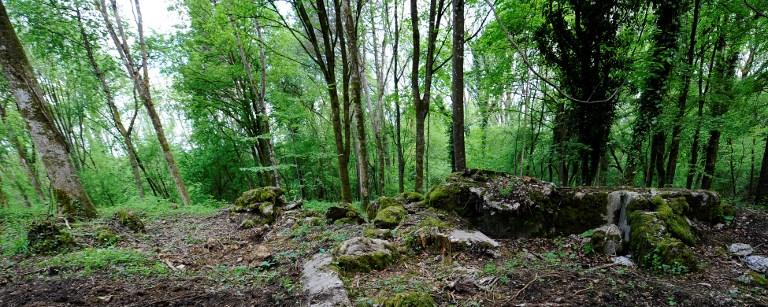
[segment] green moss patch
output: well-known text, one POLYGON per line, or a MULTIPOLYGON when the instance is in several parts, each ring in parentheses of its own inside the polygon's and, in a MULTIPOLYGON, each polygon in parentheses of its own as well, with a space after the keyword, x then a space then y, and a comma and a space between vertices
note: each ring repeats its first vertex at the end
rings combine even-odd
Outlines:
POLYGON ((131 210, 125 209, 121 209, 116 212, 114 216, 114 220, 116 220, 118 224, 131 230, 135 232, 145 232, 145 226, 143 222, 139 216, 131 210))
POLYGON ((407 215, 407 212, 403 206, 398 205, 396 206, 387 207, 377 213, 376 217, 373 221, 374 225, 378 228, 385 228, 389 229, 397 227, 407 215))
POLYGON ((666 227, 665 223, 657 212, 646 212, 637 210, 631 213, 629 217, 631 232, 629 246, 634 257, 638 260, 641 267, 664 273, 680 274, 696 270, 697 266, 697 260, 692 251, 693 250, 680 240, 671 236, 666 227))

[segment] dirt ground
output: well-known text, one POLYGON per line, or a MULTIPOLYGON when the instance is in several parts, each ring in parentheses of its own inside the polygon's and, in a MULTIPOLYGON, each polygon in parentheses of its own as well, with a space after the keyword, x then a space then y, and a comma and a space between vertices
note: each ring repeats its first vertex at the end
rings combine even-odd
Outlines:
MULTIPOLYGON (((768 255, 768 212, 754 209, 739 209, 732 223, 723 227, 704 227, 698 232, 702 242, 695 249, 703 265, 699 271, 682 275, 661 275, 630 267, 614 265, 608 256, 584 255, 581 240, 578 236, 544 239, 504 240, 498 256, 459 252, 448 254, 417 252, 408 254, 386 269, 369 273, 343 273, 342 278, 353 302, 363 306, 377 297, 403 291, 416 290, 429 292, 441 306, 697 306, 768 306, 768 288, 739 280, 749 269, 738 260, 728 255, 727 245, 738 242, 750 244, 755 248, 755 254, 768 255)), ((6 258, 0 262, 0 306, 297 306, 303 304, 300 281, 301 263, 315 253, 330 250, 340 242, 361 234, 363 227, 355 225, 325 225, 317 214, 300 211, 287 211, 272 228, 239 229, 241 217, 223 211, 213 216, 177 216, 148 221, 146 233, 137 235, 123 230, 117 248, 138 250, 148 255, 150 260, 167 268, 163 274, 138 275, 121 273, 117 267, 87 272, 39 265, 50 257, 6 258)), ((87 236, 75 236, 82 247, 92 243, 87 236)), ((87 225, 79 232, 88 233, 87 225)), ((394 241, 402 241, 396 233, 394 241)))

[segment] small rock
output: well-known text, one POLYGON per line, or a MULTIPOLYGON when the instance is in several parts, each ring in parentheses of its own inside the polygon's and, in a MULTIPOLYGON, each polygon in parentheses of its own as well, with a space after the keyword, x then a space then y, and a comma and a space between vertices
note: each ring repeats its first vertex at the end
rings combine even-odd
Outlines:
POLYGON ((288 211, 300 208, 303 206, 303 200, 299 200, 291 202, 284 206, 284 210, 287 211, 288 211))
POLYGON ((621 252, 622 244, 622 233, 618 226, 614 224, 609 224, 595 229, 591 238, 591 242, 595 250, 595 251, 608 255, 615 255, 621 252))
POLYGON ((749 244, 739 243, 735 243, 730 245, 728 249, 731 254, 737 256, 743 257, 751 255, 753 253, 753 249, 749 244))
POLYGON ((633 267, 634 265, 634 263, 629 257, 625 256, 616 256, 618 257, 613 257, 613 263, 615 263, 619 265, 629 267, 633 267))
POLYGON ((358 223, 364 222, 355 208, 348 204, 339 204, 331 207, 326 210, 325 216, 329 223, 333 223, 338 220, 342 220, 358 223))
POLYGON ((768 257, 762 256, 758 256, 748 256, 743 260, 746 265, 751 269, 757 272, 762 273, 768 273, 768 257))
POLYGON ((350 306, 351 304, 347 293, 337 272, 330 268, 333 259, 331 255, 324 253, 318 253, 303 265, 301 283, 306 296, 309 299, 308 306, 350 306))
POLYGON ((721 230, 726 226, 722 223, 718 223, 713 227, 717 230, 721 230))
POLYGON ((454 249, 460 250, 461 249, 478 250, 483 251, 492 255, 497 255, 497 250, 500 245, 498 242, 490 238, 481 232, 477 231, 468 231, 455 229, 448 234, 449 241, 454 249))
POLYGON ((267 247, 263 245, 256 245, 254 248, 252 253, 254 260, 262 260, 270 257, 272 254, 268 247, 267 247))

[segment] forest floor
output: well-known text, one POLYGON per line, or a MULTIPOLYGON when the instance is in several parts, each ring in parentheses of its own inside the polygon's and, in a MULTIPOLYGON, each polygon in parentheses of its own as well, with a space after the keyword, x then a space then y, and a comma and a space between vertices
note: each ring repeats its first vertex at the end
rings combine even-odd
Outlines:
MULTIPOLYGON (((286 211, 271 228, 239 229, 240 217, 225 210, 201 214, 173 213, 146 218, 146 231, 141 234, 118 228, 120 240, 111 246, 98 246, 93 234, 109 220, 73 224, 71 230, 80 247, 68 253, 52 256, 21 256, 5 257, 0 260, 0 306, 297 306, 304 302, 300 282, 302 263, 315 253, 332 250, 338 243, 362 233, 363 226, 316 223, 318 210, 286 211)), ((545 239, 500 240, 501 248, 497 257, 460 253, 445 255, 430 253, 412 253, 385 269, 368 273, 341 273, 352 302, 362 304, 383 295, 412 290, 429 292, 440 306, 630 305, 653 306, 720 306, 768 305, 768 288, 745 282, 742 276, 750 270, 728 254, 727 246, 737 242, 751 244, 757 254, 768 255, 768 211, 741 207, 730 224, 718 229, 713 227, 700 233, 701 242, 695 249, 703 265, 697 272, 680 275, 661 275, 630 267, 614 265, 610 256, 584 255, 580 236, 545 239)))

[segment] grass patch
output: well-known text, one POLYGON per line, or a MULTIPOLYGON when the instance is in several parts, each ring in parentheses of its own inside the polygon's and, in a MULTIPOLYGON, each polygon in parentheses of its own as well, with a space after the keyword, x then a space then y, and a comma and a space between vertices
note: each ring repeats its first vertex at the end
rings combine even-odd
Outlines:
POLYGON ((111 218, 118 210, 130 210, 140 214, 143 218, 156 219, 168 216, 180 215, 208 216, 218 213, 225 203, 212 201, 194 204, 187 206, 177 205, 167 200, 147 195, 144 199, 136 198, 131 199, 122 205, 110 207, 102 207, 98 208, 100 216, 107 218, 111 218))
POLYGON ((79 251, 57 255, 39 263, 38 267, 42 268, 55 267, 65 271, 76 273, 86 276, 98 271, 106 271, 120 275, 138 275, 145 276, 164 275, 169 272, 166 266, 160 262, 149 259, 147 255, 138 250, 132 249, 110 248, 87 248, 79 251))
POLYGON ((303 210, 320 213, 324 214, 327 210, 329 208, 337 204, 336 202, 332 202, 313 200, 306 200, 302 206, 303 210))

